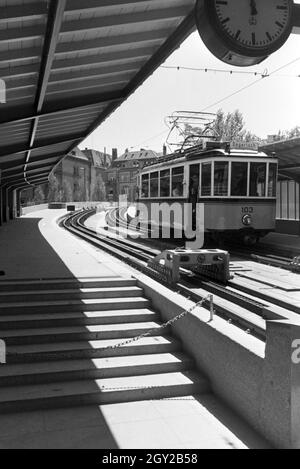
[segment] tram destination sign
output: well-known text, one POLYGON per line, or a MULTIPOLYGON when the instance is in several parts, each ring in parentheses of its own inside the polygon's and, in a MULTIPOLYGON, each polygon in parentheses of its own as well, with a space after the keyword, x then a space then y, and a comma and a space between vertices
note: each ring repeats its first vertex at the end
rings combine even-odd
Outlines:
POLYGON ((234 140, 230 142, 230 148, 234 149, 245 150, 252 150, 257 151, 259 147, 261 144, 261 142, 257 141, 248 141, 234 140))

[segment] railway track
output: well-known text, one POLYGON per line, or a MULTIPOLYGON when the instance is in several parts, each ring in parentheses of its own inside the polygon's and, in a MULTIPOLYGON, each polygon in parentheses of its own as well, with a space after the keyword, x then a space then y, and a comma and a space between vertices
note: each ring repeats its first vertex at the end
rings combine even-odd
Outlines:
MULTIPOLYGON (((226 286, 205 279, 196 274, 183 272, 181 281, 172 289, 196 302, 206 297, 208 292, 214 295, 214 306, 216 314, 246 331, 263 340, 265 339, 266 330, 265 319, 276 318, 276 314, 280 314, 280 308, 290 309, 288 304, 282 305, 278 307, 271 298, 266 295, 262 297, 257 297, 257 294, 253 295, 252 289, 243 289, 231 282, 226 286)), ((92 210, 88 210, 67 216, 59 223, 70 232, 98 248, 102 249, 111 254, 126 262, 139 271, 141 271, 147 275, 157 278, 157 274, 147 267, 147 262, 158 254, 159 251, 128 240, 118 238, 111 236, 107 233, 101 234, 85 226, 85 221, 96 211, 92 210)), ((204 305, 207 309, 210 307, 208 300, 204 305)))
MULTIPOLYGON (((293 314, 298 312, 298 308, 283 300, 274 299, 270 295, 252 290, 250 286, 238 285, 233 281, 228 282, 227 287, 205 279, 196 274, 182 272, 181 281, 173 289, 196 302, 205 297, 209 291, 214 297, 214 303, 216 314, 233 323, 247 332, 252 334, 261 339, 265 339, 266 328, 265 319, 273 319, 289 311, 293 314)), ((87 210, 69 216, 62 221, 64 228, 81 238, 126 262, 139 271, 155 278, 157 274, 147 267, 148 261, 157 255, 160 251, 128 239, 121 239, 107 233, 101 234, 85 226, 85 221, 96 211, 92 210, 87 210)), ((118 229, 127 229, 127 223, 122 218, 126 211, 124 207, 122 217, 117 208, 107 213, 107 222, 118 229)), ((206 302, 204 306, 208 309, 210 304, 206 302)))
MULTIPOLYGON (((231 255, 237 256, 267 265, 281 268, 293 272, 300 272, 300 252, 298 256, 290 250, 282 250, 278 255, 278 251, 269 247, 267 253, 265 245, 252 247, 247 247, 243 245, 230 244, 226 244, 225 249, 226 247, 230 251, 231 255)), ((128 230, 128 223, 126 220, 127 207, 122 207, 121 209, 115 208, 107 213, 107 223, 112 229, 114 228, 124 230, 128 230)), ((141 236, 151 236, 151 231, 144 228, 140 230, 141 236)), ((162 246, 167 244, 172 245, 168 240, 168 243, 161 242, 162 246)))
MULTIPOLYGON (((253 247, 248 247, 244 245, 226 244, 223 248, 229 251, 231 256, 236 256, 241 258, 270 266, 276 267, 295 273, 300 273, 300 251, 298 256, 290 250, 281 251, 279 255, 277 250, 267 247, 268 251, 266 253, 266 246, 260 245, 253 247)), ((107 217, 107 222, 109 226, 113 227, 117 226, 123 230, 128 230, 128 224, 126 220, 126 207, 122 207, 121 209, 116 208, 112 211, 108 212, 107 217)), ((156 245, 162 250, 164 249, 178 247, 178 241, 174 240, 172 243, 169 239, 167 243, 162 240, 155 240, 156 245)), ((146 238, 151 235, 150 230, 145 230, 141 230, 141 235, 145 234, 146 238)), ((287 307, 286 302, 282 307, 287 307)))

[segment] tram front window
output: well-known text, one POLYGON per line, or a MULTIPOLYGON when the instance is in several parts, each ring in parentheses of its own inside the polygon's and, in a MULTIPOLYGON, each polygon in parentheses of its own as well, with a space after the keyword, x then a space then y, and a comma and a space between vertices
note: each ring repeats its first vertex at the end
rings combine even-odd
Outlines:
POLYGON ((150 197, 156 198, 157 196, 158 198, 158 177, 159 173, 157 172, 150 174, 150 197))
POLYGON ((142 185, 141 194, 141 198, 148 198, 149 196, 149 174, 146 174, 142 175, 142 185))
POLYGON ((201 195, 204 196, 211 196, 211 167, 212 167, 211 163, 203 163, 202 166, 201 188, 201 195))
POLYGON ((232 163, 231 186, 231 196, 247 196, 247 190, 248 170, 248 163, 234 162, 232 163))
POLYGON ((250 166, 250 196, 253 197, 265 197, 266 195, 266 163, 251 163, 250 166))
POLYGON ((226 162, 215 162, 214 169, 214 196, 227 196, 228 194, 228 184, 229 164, 226 162))
POLYGON ((182 197, 183 193, 184 170, 184 169, 185 168, 181 167, 180 168, 176 168, 172 169, 172 196, 175 197, 182 197))
POLYGON ((276 197, 277 185, 277 164, 271 163, 269 166, 269 172, 268 191, 268 197, 276 197))
POLYGON ((160 172, 160 197, 169 197, 170 195, 170 170, 164 170, 160 172))

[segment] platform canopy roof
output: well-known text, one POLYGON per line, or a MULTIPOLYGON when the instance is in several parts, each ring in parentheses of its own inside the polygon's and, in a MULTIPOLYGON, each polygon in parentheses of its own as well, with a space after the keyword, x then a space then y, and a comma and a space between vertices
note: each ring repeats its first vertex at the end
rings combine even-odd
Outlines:
POLYGON ((275 153, 279 161, 279 174, 286 177, 300 181, 300 137, 296 137, 286 140, 278 141, 264 145, 260 149, 268 153, 275 153))
POLYGON ((90 134, 96 128, 153 73, 156 68, 168 57, 195 28, 194 11, 195 0, 0 0, 0 78, 2 87, 0 91, 0 155, 1 185, 7 188, 21 188, 31 184, 45 182, 54 165, 90 134), (3 97, 4 83, 6 87, 6 103, 3 97))

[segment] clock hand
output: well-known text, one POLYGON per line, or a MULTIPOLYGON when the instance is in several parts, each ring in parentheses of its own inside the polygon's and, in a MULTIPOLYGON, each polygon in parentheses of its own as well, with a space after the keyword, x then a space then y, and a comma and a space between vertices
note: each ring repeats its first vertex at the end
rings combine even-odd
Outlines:
POLYGON ((256 1, 254 0, 250 0, 251 14, 251 16, 256 16, 258 14, 256 5, 256 1))

